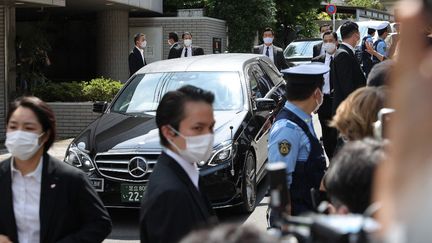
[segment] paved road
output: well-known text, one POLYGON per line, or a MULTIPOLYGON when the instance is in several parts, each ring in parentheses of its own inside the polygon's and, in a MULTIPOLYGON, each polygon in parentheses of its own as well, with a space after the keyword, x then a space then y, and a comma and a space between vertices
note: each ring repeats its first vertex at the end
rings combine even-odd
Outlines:
MULTIPOLYGON (((109 212, 113 220, 113 230, 112 232, 104 243, 126 243, 139 242, 139 229, 138 225, 139 215, 139 210, 135 209, 110 209, 109 212)), ((270 198, 264 196, 268 185, 265 179, 258 185, 257 206, 254 212, 250 215, 240 214, 236 213, 234 209, 226 209, 216 210, 220 221, 224 223, 231 222, 243 224, 249 224, 253 225, 262 231, 266 231, 266 224, 265 215, 269 199, 270 198)), ((68 145, 72 139, 66 139, 55 142, 53 147, 48 152, 55 157, 62 160, 68 145)), ((317 116, 314 116, 314 124, 315 130, 318 136, 321 136, 321 128, 318 121, 317 116)), ((5 149, 0 149, 0 161, 1 161, 10 156, 5 149)))

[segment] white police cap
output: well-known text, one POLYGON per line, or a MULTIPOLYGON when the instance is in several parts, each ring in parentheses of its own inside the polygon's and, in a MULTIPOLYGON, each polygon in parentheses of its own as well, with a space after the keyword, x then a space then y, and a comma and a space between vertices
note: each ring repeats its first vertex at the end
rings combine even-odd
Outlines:
POLYGON ((380 30, 384 29, 388 27, 390 23, 387 21, 375 21, 371 22, 368 26, 368 28, 374 29, 376 30, 380 30))
POLYGON ((314 84, 318 80, 322 80, 324 74, 330 71, 329 66, 318 62, 313 62, 315 63, 304 64, 293 67, 286 69, 280 71, 284 76, 287 82, 295 84, 314 84))

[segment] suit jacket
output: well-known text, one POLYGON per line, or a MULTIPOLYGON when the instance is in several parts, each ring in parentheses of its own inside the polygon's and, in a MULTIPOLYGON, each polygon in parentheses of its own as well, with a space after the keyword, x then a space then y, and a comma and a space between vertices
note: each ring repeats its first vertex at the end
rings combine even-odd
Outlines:
POLYGON ((170 156, 163 152, 158 159, 156 166, 150 177, 146 191, 142 201, 140 223, 141 243, 166 243, 177 242, 192 230, 202 226, 206 226, 213 223, 215 219, 214 213, 201 187, 199 192, 181 166, 170 156))
POLYGON ((321 42, 313 46, 313 57, 315 57, 320 56, 323 43, 324 42, 321 42))
POLYGON ((179 58, 180 57, 182 52, 182 48, 180 44, 176 43, 170 48, 170 50, 168 55, 168 59, 177 58, 179 58))
MULTIPOLYGON (((191 47, 192 51, 192 56, 195 56, 204 55, 204 51, 203 48, 202 48, 198 46, 193 46, 191 47)), ((180 57, 183 51, 184 47, 183 46, 180 50, 180 57)))
MULTIPOLYGON (((285 69, 287 69, 289 66, 285 59, 284 55, 283 54, 283 49, 274 45, 273 46, 273 51, 274 63, 277 68, 279 71, 285 69)), ((265 46, 263 43, 262 45, 256 46, 254 48, 253 52, 256 54, 263 54, 263 51, 265 46)))
MULTIPOLYGON (((60 242, 64 243, 85 242, 102 242, 108 235, 111 231, 111 220, 103 204, 94 190, 87 177, 82 171, 56 159, 44 153, 43 161, 40 202, 40 243, 49 243, 60 242)), ((18 243, 18 238, 13 206, 11 172, 11 165, 10 158, 0 163, 0 234, 6 235, 12 242, 18 243)))
POLYGON ((130 76, 131 76, 141 68, 146 65, 146 62, 144 61, 140 51, 139 51, 137 47, 134 47, 134 48, 129 55, 129 68, 130 76))
POLYGON ((334 114, 337 108, 342 101, 350 94, 355 90, 366 85, 366 79, 358 61, 355 55, 349 47, 341 43, 335 54, 331 68, 333 83, 334 92, 333 113, 334 114))

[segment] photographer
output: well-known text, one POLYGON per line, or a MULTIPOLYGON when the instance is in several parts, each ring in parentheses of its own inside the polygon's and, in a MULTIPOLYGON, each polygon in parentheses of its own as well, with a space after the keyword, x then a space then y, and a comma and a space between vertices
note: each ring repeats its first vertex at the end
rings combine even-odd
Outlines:
POLYGON ((385 150, 384 152, 385 143, 368 138, 348 143, 342 148, 332 162, 325 176, 324 183, 328 196, 331 202, 330 213, 339 214, 349 214, 347 213, 363 214, 372 202, 371 195, 373 179, 378 163, 385 158, 385 150))

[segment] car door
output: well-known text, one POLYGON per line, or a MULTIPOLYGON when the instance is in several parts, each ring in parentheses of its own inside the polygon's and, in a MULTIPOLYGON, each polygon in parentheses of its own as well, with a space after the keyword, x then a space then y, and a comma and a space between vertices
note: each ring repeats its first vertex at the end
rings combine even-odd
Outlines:
POLYGON ((256 153, 256 158, 258 175, 261 175, 264 168, 263 166, 267 159, 267 154, 268 134, 271 127, 272 121, 272 111, 261 111, 257 110, 256 105, 256 99, 261 98, 267 98, 267 94, 274 88, 274 83, 266 73, 262 69, 258 62, 249 65, 247 69, 247 78, 249 87, 251 104, 252 110, 252 117, 250 125, 250 129, 254 131, 253 134, 254 134, 253 138, 252 145, 255 149, 256 153))

